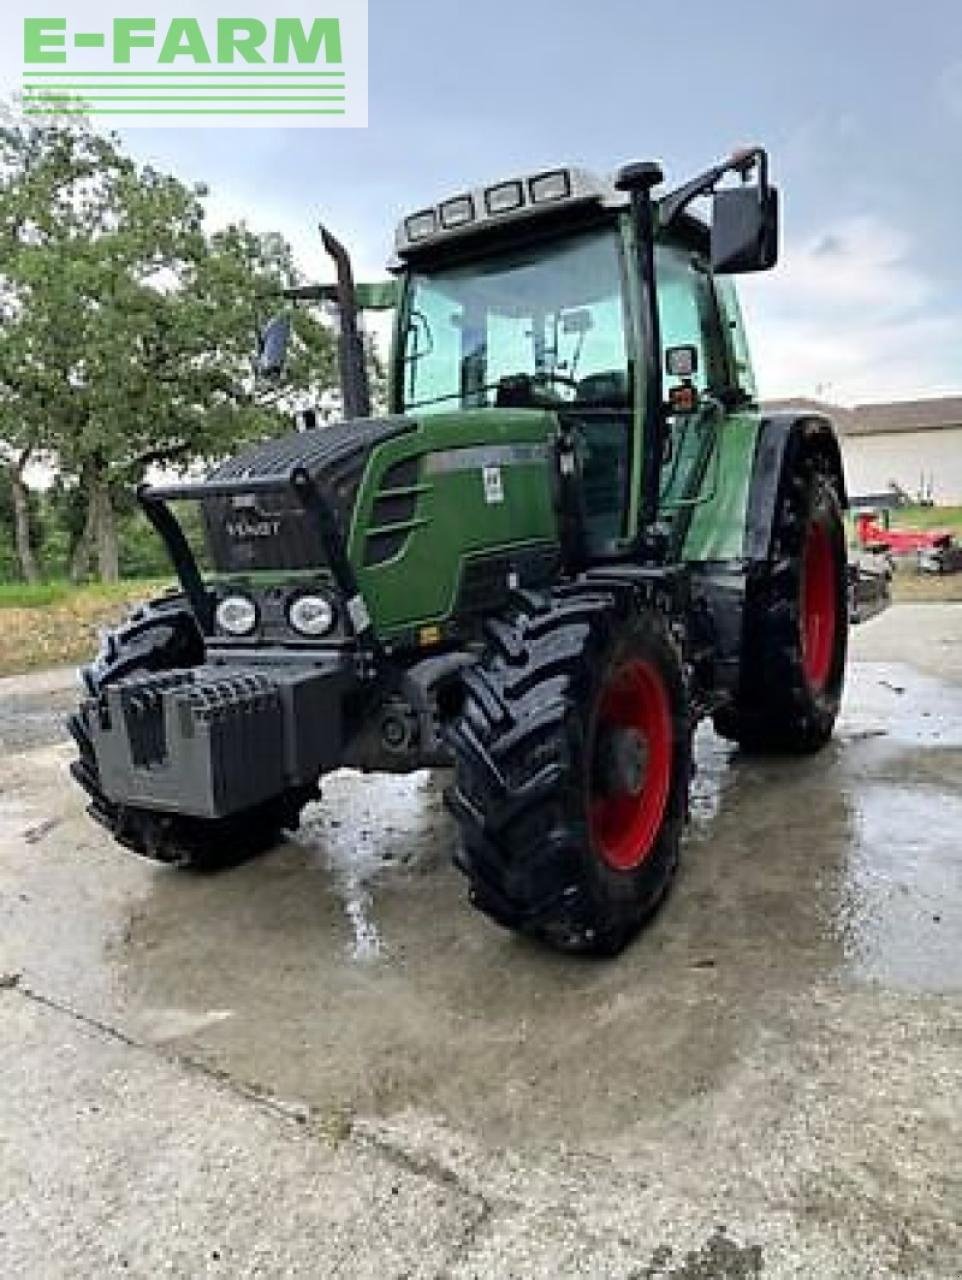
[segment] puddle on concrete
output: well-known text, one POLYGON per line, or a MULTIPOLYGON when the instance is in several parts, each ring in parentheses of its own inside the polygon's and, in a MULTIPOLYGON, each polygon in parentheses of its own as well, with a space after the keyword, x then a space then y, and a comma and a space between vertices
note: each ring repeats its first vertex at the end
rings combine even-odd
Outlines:
POLYGON ((156 1044, 162 1044, 200 1034, 233 1017, 234 1010, 215 1009, 200 1011, 186 1009, 166 1008, 155 1009, 147 1007, 139 1012, 139 1031, 144 1039, 156 1044))
MULTIPOLYGON (((697 735, 687 859, 723 859, 733 835, 750 850, 763 843, 767 858, 784 860, 784 882, 776 887, 753 877, 750 864, 728 868, 746 879, 740 891, 743 911, 792 909, 798 922, 785 934, 806 945, 821 971, 921 990, 945 991, 962 985, 962 690, 898 664, 857 664, 851 670, 846 703, 834 743, 820 756, 795 760, 744 757, 704 725, 697 735)), ((325 781, 323 804, 311 809, 297 840, 329 876, 350 930, 349 955, 360 962, 388 958, 378 911, 400 875, 429 873, 448 858, 450 839, 438 839, 443 775, 365 776, 343 771, 325 781)))
POLYGON ((352 934, 350 953, 354 960, 373 961, 385 954, 385 945, 376 920, 376 891, 379 880, 391 869, 420 869, 439 853, 431 825, 440 805, 442 783, 428 770, 409 775, 364 775, 342 770, 324 781, 324 801, 307 812, 296 842, 311 852, 331 876, 333 888, 341 900, 352 934))
POLYGON ((70 746, 6 759, 0 796, 0 855, 0 948, 31 983, 110 1021, 122 1008, 124 1025, 145 1038, 182 1043, 217 1067, 319 1106, 388 1114, 415 1102, 501 1140, 533 1133, 539 1141, 621 1133, 640 1113, 665 1114, 722 1083, 766 1026, 828 979, 930 992, 962 986, 962 786, 962 691, 899 667, 855 666, 837 740, 820 755, 800 760, 746 758, 705 727, 698 733, 691 819, 676 889, 651 927, 614 964, 587 965, 518 941, 470 910, 463 880, 449 865, 455 830, 442 805, 443 773, 393 777, 339 773, 325 780, 323 801, 309 810, 303 832, 268 856, 217 876, 186 876, 137 861, 113 846, 81 815, 79 799, 63 779, 70 746), (65 821, 32 842, 26 835, 61 815, 65 821))
POLYGON ((73 688, 18 696, 0 697, 0 754, 29 751, 61 742, 67 737, 66 718, 76 707, 79 693, 73 688))
POLYGON ((688 840, 699 842, 710 838, 713 826, 725 802, 725 794, 736 781, 730 767, 730 759, 733 752, 733 746, 710 731, 706 726, 701 726, 697 733, 695 743, 695 767, 690 791, 688 840))
POLYGON ((857 834, 839 893, 837 923, 847 961, 856 975, 893 986, 910 986, 921 990, 944 991, 962 987, 962 796, 936 792, 933 788, 883 782, 863 784, 856 798, 857 834))
POLYGON ((841 742, 865 736, 883 736, 893 745, 962 748, 962 687, 920 673, 908 666, 892 663, 859 663, 850 667, 845 700, 836 735, 841 742))
POLYGON ((840 718, 837 750, 841 785, 849 792, 854 817, 852 838, 835 883, 826 882, 827 906, 843 952, 843 970, 858 978, 891 986, 936 992, 962 989, 962 689, 896 664, 870 664, 853 666, 847 703, 858 707, 840 718))
MULTIPOLYGON (((743 873, 736 904, 748 916, 766 906, 775 917, 792 911, 778 926, 784 937, 803 943, 820 970, 899 988, 937 992, 962 988, 962 689, 899 664, 853 664, 843 709, 832 744, 819 756, 795 759, 744 756, 705 726, 697 734, 686 866, 696 859, 729 858, 727 868, 717 868, 722 880, 743 873)), ((714 882, 701 896, 723 892, 727 885, 714 882)))

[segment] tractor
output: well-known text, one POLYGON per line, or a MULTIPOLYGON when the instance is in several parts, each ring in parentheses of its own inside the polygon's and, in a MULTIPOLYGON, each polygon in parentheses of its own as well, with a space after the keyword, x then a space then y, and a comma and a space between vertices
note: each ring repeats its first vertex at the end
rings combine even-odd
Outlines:
MULTIPOLYGON (((347 251, 322 227, 338 284, 290 290, 291 303, 336 300, 344 420, 263 441, 218 464, 204 480, 141 485, 137 499, 168 550, 180 587, 134 611, 81 672, 85 696, 69 724, 80 754, 71 767, 95 819, 135 854, 183 867, 221 867, 270 848, 297 820, 328 772, 454 769, 447 795, 471 903, 499 924, 569 952, 616 955, 660 906, 676 869, 688 809, 694 728, 703 720, 744 750, 810 754, 829 742, 843 690, 849 621, 843 463, 832 422, 815 412, 761 412, 733 276, 772 269, 778 256, 779 203, 764 149, 746 148, 670 191, 656 162, 630 163, 607 181, 577 167, 557 167, 461 192, 402 219, 386 284, 355 284, 347 251), (386 416, 372 416, 359 311, 390 302, 395 313, 386 416)), ((263 332, 258 363, 265 377, 281 369, 291 316, 281 314, 263 332)))

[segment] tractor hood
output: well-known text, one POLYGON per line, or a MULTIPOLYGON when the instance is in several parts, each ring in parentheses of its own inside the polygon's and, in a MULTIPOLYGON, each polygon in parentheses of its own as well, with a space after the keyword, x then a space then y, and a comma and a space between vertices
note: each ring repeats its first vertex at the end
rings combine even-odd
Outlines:
POLYGON ((277 492, 206 498, 202 504, 204 528, 211 557, 218 572, 235 573, 264 570, 297 570, 325 564, 321 534, 285 481, 293 468, 301 465, 334 503, 343 534, 346 538, 358 489, 370 454, 378 445, 415 429, 415 422, 402 416, 382 419, 347 421, 263 442, 221 464, 207 477, 211 482, 278 479, 277 492))
POLYGON ((495 608, 511 585, 535 585, 555 572, 558 548, 557 463, 558 414, 545 409, 503 407, 347 421, 259 444, 222 464, 199 489, 205 533, 214 570, 222 575, 317 575, 333 578, 346 600, 359 591, 379 635, 386 636, 495 608), (303 488, 290 483, 297 471, 309 478, 324 506, 304 502, 303 488))

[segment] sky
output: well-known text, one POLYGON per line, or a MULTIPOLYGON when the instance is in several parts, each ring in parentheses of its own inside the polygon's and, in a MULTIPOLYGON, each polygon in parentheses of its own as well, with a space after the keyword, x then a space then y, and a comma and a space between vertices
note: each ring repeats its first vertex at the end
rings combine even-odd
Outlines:
POLYGON ((330 278, 314 229, 320 217, 352 248, 359 274, 380 276, 391 249, 393 227, 404 213, 468 186, 570 162, 604 173, 631 159, 658 159, 674 184, 746 142, 766 145, 782 195, 783 256, 776 271, 740 282, 762 395, 815 395, 841 404, 962 392, 962 5, 952 0, 884 5, 877 0, 652 3, 647 0, 483 0, 369 0, 370 96, 368 129, 262 130, 130 130, 124 140, 134 155, 209 185, 212 222, 243 217, 254 228, 281 230, 294 244, 301 267, 315 278, 330 278))

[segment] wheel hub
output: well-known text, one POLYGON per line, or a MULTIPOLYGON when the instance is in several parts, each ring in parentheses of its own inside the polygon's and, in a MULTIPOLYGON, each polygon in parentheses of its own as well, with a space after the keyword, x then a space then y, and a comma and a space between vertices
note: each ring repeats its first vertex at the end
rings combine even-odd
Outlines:
POLYGON ((641 792, 647 771, 649 754, 647 739, 634 727, 615 727, 605 729, 600 736, 597 752, 597 780, 599 793, 611 795, 621 793, 636 796, 641 792))
POLYGON ((668 802, 671 778, 674 733, 668 693, 659 670, 648 661, 638 659, 625 662, 613 671, 601 690, 597 714, 589 793, 589 817, 593 846, 602 860, 617 871, 630 871, 640 866, 655 848, 668 802))

